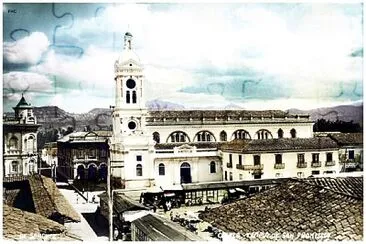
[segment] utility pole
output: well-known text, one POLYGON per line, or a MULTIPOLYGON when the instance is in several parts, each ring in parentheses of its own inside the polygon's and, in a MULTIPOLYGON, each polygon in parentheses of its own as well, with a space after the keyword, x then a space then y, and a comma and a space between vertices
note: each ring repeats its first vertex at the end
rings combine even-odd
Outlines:
POLYGON ((112 191, 111 186, 111 158, 110 160, 111 154, 111 149, 109 143, 108 144, 108 155, 107 174, 107 187, 108 205, 108 212, 109 230, 109 241, 113 241, 113 200, 111 195, 112 191))

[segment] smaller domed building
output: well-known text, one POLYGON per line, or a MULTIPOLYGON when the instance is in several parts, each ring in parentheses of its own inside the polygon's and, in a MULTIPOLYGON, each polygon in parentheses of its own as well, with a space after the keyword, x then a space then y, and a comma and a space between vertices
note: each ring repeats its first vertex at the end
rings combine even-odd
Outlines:
POLYGON ((14 117, 4 116, 3 121, 3 177, 18 175, 28 175, 34 172, 37 172, 37 130, 40 126, 37 122, 36 118, 33 113, 33 107, 28 103, 27 103, 23 95, 17 105, 13 108, 15 113, 14 117))

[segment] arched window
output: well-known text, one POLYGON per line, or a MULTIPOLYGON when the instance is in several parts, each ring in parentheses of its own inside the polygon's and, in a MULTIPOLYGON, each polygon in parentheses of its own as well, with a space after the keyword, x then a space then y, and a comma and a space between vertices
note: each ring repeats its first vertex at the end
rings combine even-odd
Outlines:
POLYGON ((169 142, 189 142, 190 140, 186 133, 181 131, 176 131, 172 133, 168 136, 167 140, 167 144, 169 142))
POLYGON ((85 169, 84 164, 83 166, 82 164, 78 166, 77 169, 77 174, 76 178, 79 179, 83 180, 85 177, 85 169))
POLYGON ((220 136, 220 141, 227 141, 227 133, 225 131, 221 131, 220 136))
POLYGON ((13 173, 17 173, 18 171, 18 162, 16 161, 12 161, 11 166, 11 172, 13 173))
POLYGON ((216 141, 215 138, 211 132, 207 131, 201 131, 197 133, 196 136, 197 139, 195 139, 199 142, 205 142, 216 141))
POLYGON ((28 147, 27 139, 24 139, 24 150, 27 151, 28 150, 27 145, 28 147))
POLYGON ((159 175, 163 175, 161 176, 165 175, 165 165, 162 163, 160 163, 158 167, 159 167, 159 175))
POLYGON ((29 161, 29 167, 28 165, 29 169, 29 172, 30 174, 35 172, 35 162, 33 159, 29 161))
POLYGON ((154 132, 153 135, 153 140, 158 143, 160 143, 160 134, 158 132, 154 132))
POLYGON ((293 129, 291 129, 290 134, 291 134, 291 138, 296 138, 296 131, 293 127, 293 129))
POLYGON ((283 138, 283 133, 284 133, 282 129, 280 128, 277 133, 278 133, 278 138, 283 138))
POLYGON ((142 165, 141 164, 137 164, 136 167, 136 176, 142 176, 143 175, 142 170, 142 165))
POLYGON ((95 164, 93 163, 91 164, 89 164, 88 167, 88 179, 91 180, 95 180, 96 178, 97 168, 95 164))
POLYGON ((190 168, 190 164, 186 162, 185 162, 181 164, 181 168, 190 168))
POLYGON ((133 91, 132 94, 132 103, 134 103, 135 104, 137 99, 136 95, 136 91, 133 91))
POLYGON ((211 163, 210 161, 210 173, 216 173, 216 164, 213 160, 211 163))
POLYGON ((18 147, 18 140, 17 138, 13 136, 13 137, 10 138, 9 143, 9 148, 12 149, 17 149, 18 147))
POLYGON ((27 140, 27 144, 26 147, 28 152, 34 152, 35 150, 34 151, 35 147, 35 138, 33 136, 29 136, 27 140))
POLYGON ((130 101, 130 91, 126 91, 126 103, 128 103, 129 105, 130 101))
POLYGON ((257 138, 258 139, 267 139, 272 138, 272 136, 271 132, 265 129, 262 129, 256 132, 257 138))
POLYGON ((233 134, 233 139, 251 139, 250 135, 247 131, 243 130, 236 130, 233 134))

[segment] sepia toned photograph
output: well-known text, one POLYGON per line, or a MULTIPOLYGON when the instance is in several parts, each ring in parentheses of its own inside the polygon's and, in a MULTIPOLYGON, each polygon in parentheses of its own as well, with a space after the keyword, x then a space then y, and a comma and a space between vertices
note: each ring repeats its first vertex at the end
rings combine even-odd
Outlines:
POLYGON ((2 241, 116 242, 131 241, 214 241, 220 242, 247 241, 363 241, 363 13, 363 2, 289 2, 279 3, 239 2, 232 3, 84 2, 60 2, 38 3, 5 1, 2 5, 3 66, 2 135, 2 241))

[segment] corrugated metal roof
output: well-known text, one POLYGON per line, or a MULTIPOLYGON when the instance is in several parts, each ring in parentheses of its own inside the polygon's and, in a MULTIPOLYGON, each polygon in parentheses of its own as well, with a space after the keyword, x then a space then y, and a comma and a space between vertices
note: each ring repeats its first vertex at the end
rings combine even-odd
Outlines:
POLYGON ((161 217, 155 214, 149 214, 141 218, 133 221, 133 224, 147 235, 150 240, 157 241, 193 241, 202 240, 202 238, 187 230, 183 228, 179 225, 170 221, 171 220, 161 218, 161 217))

